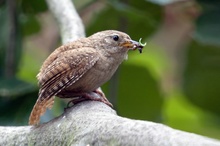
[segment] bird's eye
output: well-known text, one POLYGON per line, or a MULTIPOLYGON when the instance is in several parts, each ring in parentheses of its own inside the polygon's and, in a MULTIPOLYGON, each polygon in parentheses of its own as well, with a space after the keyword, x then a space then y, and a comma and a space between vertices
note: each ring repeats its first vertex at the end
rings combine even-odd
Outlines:
POLYGON ((118 41, 119 40, 119 36, 118 35, 114 35, 113 38, 114 41, 118 41))

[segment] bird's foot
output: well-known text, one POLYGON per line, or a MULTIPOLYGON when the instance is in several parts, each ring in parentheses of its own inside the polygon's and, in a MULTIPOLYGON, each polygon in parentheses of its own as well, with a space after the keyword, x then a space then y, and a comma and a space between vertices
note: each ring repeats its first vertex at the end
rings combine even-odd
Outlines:
POLYGON ((67 103, 67 107, 63 110, 65 110, 71 107, 76 104, 81 102, 84 101, 89 100, 87 99, 82 97, 78 97, 73 99, 67 103), (71 104, 72 104, 72 105, 71 106, 71 104))
POLYGON ((100 101, 108 105, 113 108, 113 106, 108 100, 103 92, 98 88, 99 89, 97 89, 94 91, 92 92, 96 93, 100 95, 102 99, 100 101))
POLYGON ((81 93, 77 95, 80 97, 75 98, 68 102, 67 107, 66 109, 65 107, 65 110, 72 106, 73 105, 69 105, 72 104, 74 105, 83 101, 90 100, 103 102, 104 103, 112 108, 113 106, 107 99, 104 94, 104 93, 98 90, 95 90, 95 91, 87 93, 81 93))

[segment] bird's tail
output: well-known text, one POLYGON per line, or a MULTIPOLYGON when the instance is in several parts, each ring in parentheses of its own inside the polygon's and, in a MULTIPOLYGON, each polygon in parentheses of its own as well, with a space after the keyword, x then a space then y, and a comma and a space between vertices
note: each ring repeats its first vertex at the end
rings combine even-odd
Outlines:
POLYGON ((41 116, 45 113, 47 108, 51 109, 53 105, 54 101, 54 97, 50 97, 50 98, 45 99, 42 101, 41 101, 38 99, 35 104, 30 115, 29 120, 29 125, 36 125, 38 124, 40 120, 40 116, 41 116))

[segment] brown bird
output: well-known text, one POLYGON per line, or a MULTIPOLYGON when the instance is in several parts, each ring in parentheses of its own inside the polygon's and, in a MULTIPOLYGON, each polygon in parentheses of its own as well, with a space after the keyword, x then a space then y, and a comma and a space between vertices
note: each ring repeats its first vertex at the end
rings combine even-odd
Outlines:
POLYGON ((73 103, 76 103, 82 100, 87 99, 100 101, 105 103, 111 106, 111 103, 106 99, 104 94, 97 89, 103 84, 109 80, 115 72, 118 67, 127 56, 128 50, 134 50, 138 48, 140 52, 143 47, 141 43, 134 41, 125 33, 113 30, 108 30, 96 33, 87 38, 81 38, 71 43, 62 46, 58 48, 47 58, 43 64, 37 77, 39 84, 40 88, 39 92, 39 96, 34 106, 29 119, 29 124, 34 125, 39 124, 40 116, 44 114, 47 108, 52 108, 54 101, 54 96, 57 96, 61 98, 73 98, 73 103))

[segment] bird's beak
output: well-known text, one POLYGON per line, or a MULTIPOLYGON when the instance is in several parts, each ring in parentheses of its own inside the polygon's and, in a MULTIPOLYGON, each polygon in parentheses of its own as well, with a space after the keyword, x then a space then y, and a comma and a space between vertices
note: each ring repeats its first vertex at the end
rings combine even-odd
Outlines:
POLYGON ((134 50, 138 49, 141 54, 142 52, 142 50, 144 46, 139 43, 139 42, 133 40, 130 40, 126 41, 120 45, 122 46, 129 49, 134 50))

